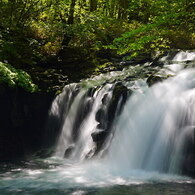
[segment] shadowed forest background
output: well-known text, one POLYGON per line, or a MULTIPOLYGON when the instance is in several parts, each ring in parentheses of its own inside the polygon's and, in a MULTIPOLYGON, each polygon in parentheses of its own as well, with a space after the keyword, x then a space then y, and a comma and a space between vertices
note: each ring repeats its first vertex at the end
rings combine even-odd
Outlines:
POLYGON ((175 1, 165 0, 0 0, 0 82, 8 84, 10 86, 20 86, 31 92, 39 90, 54 91, 59 91, 64 84, 72 81, 76 81, 94 74, 117 69, 112 59, 122 58, 131 59, 141 56, 150 57, 152 55, 160 55, 170 49, 194 49, 195 43, 194 25, 195 17, 195 2, 192 0, 179 0, 175 1))

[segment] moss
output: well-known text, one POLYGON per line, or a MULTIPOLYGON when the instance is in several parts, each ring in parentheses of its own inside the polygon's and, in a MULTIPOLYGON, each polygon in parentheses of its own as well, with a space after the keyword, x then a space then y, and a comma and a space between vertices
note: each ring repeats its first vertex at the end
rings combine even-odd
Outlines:
POLYGON ((150 75, 147 79, 147 81, 146 81, 149 86, 151 86, 159 82, 161 82, 166 79, 169 79, 167 78, 174 76, 169 74, 167 75, 158 75, 152 74, 154 75, 150 75))
POLYGON ((27 91, 32 92, 34 92, 38 90, 38 87, 33 83, 31 78, 29 74, 22 70, 18 69, 16 69, 12 66, 6 63, 4 63, 0 62, 0 82, 5 83, 12 87, 14 87, 19 86, 23 88, 27 91))
POLYGON ((94 75, 97 75, 101 73, 107 73, 108 72, 117 70, 117 67, 112 63, 114 62, 106 62, 104 63, 96 66, 96 67, 94 71, 94 75))

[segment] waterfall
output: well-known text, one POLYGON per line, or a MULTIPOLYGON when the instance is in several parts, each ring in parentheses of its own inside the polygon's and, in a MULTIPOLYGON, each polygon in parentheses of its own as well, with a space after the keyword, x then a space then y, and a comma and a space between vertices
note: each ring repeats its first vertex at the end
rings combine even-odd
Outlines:
POLYGON ((195 176, 195 63, 195 52, 185 51, 171 53, 157 62, 157 66, 152 62, 125 67, 122 71, 112 72, 88 79, 79 83, 73 83, 65 86, 63 92, 56 97, 51 106, 46 132, 45 147, 50 146, 45 158, 33 157, 27 160, 13 164, 6 163, 0 166, 0 194, 152 194, 181 194, 185 193, 190 194, 195 194, 194 184, 195 180, 189 176, 195 176))
POLYGON ((195 69, 189 69, 181 72, 175 77, 153 86, 144 94, 136 93, 128 100, 121 115, 116 127, 116 133, 111 145, 107 159, 111 164, 110 166, 119 171, 124 171, 130 169, 142 169, 150 171, 157 171, 178 173, 181 169, 181 165, 187 137, 194 139, 195 119, 195 69))
MULTIPOLYGON (((52 105, 50 112, 50 117, 58 121, 57 128, 59 132, 55 144, 53 156, 75 162, 80 162, 86 159, 100 159, 106 167, 112 171, 118 173, 126 172, 128 170, 137 170, 154 171, 174 173, 180 173, 184 163, 185 153, 187 149, 187 141, 194 142, 195 122, 195 69, 191 68, 183 70, 185 61, 192 61, 191 67, 195 58, 194 52, 182 52, 159 59, 164 62, 164 68, 158 72, 165 72, 172 76, 166 80, 158 83, 149 88, 145 79, 129 81, 129 73, 132 69, 112 74, 99 78, 95 77, 96 82, 75 83, 66 86, 61 94, 57 96, 52 105), (167 63, 171 60, 175 62, 171 65, 167 63)), ((57 131, 55 126, 54 131, 57 131)))
POLYGON ((194 51, 179 51, 181 52, 175 51, 170 51, 170 53, 168 55, 161 58, 160 61, 168 61, 179 62, 183 62, 194 61, 195 60, 195 56, 194 51))
POLYGON ((73 84, 67 85, 64 89, 63 93, 58 96, 53 103, 50 112, 50 118, 56 117, 61 124, 60 129, 60 133, 57 139, 56 150, 55 148, 54 156, 62 158, 64 157, 72 160, 73 161, 81 161, 87 158, 91 158, 98 150, 102 155, 106 148, 106 147, 101 148, 104 139, 106 139, 112 126, 115 116, 115 114, 119 112, 121 104, 124 94, 116 95, 113 98, 113 92, 120 86, 121 89, 120 83, 113 84, 106 84, 102 86, 90 88, 83 88, 78 84, 73 84), (98 144, 101 141, 102 144, 98 144), (102 140, 99 139, 101 136, 102 140), (116 106, 119 104, 120 106, 116 106))

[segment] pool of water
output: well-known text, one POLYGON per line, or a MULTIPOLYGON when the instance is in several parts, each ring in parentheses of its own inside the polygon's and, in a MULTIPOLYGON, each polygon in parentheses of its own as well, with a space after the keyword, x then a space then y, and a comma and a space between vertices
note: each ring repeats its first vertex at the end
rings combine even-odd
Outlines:
POLYGON ((52 195, 59 194, 70 194, 74 195, 91 194, 134 194, 132 195, 141 194, 156 195, 160 194, 175 195, 186 194, 191 195, 195 194, 195 180, 192 178, 184 176, 165 174, 157 172, 148 172, 141 170, 128 170, 121 172, 113 169, 101 161, 102 162, 92 161, 80 164, 79 163, 75 164, 57 159, 47 159, 43 160, 37 159, 31 161, 12 164, 1 164, 0 169, 0 194, 43 194, 52 195))

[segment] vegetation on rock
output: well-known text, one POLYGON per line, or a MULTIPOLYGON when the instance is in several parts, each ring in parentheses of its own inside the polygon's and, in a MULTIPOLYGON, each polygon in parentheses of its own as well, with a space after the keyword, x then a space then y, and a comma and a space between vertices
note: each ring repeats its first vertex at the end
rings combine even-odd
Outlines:
POLYGON ((23 88, 27 91, 31 92, 35 92, 37 90, 37 86, 33 83, 31 78, 29 74, 22 70, 18 69, 18 70, 11 66, 11 65, 4 63, 0 62, 0 83, 2 82, 7 84, 12 87, 19 86, 23 88))

